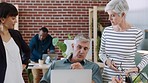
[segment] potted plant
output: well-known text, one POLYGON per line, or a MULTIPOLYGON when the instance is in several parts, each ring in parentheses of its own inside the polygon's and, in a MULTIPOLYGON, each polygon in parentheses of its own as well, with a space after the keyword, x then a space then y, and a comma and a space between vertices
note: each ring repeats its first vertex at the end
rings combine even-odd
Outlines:
POLYGON ((59 41, 59 38, 53 38, 52 42, 54 46, 57 46, 61 51, 63 56, 66 57, 67 55, 66 56, 65 52, 67 48, 66 44, 63 42, 59 41))

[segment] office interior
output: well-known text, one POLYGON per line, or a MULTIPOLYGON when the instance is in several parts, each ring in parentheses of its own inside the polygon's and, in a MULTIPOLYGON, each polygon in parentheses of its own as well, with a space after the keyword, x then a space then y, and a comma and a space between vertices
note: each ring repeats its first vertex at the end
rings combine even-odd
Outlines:
MULTIPOLYGON (((111 0, 1 0, 0 2, 8 2, 14 4, 18 9, 19 13, 17 23, 14 28, 18 30, 22 33, 23 38, 27 43, 28 44, 30 40, 34 35, 38 33, 39 29, 44 26, 48 28, 49 32, 50 35, 54 38, 59 38, 63 43, 63 41, 68 39, 68 35, 69 33, 72 37, 80 33, 87 35, 89 35, 92 39, 92 53, 91 60, 97 63, 103 68, 104 63, 103 65, 100 61, 100 63, 98 63, 98 57, 95 50, 93 45, 96 45, 95 42, 96 37, 98 37, 98 31, 102 31, 105 27, 110 25, 110 23, 108 19, 108 16, 106 12, 104 12, 104 6, 111 0), (99 28, 98 25, 102 25, 99 28)), ((127 17, 127 20, 136 26, 143 30, 144 35, 144 39, 148 39, 148 22, 147 24, 148 16, 147 18, 148 12, 148 4, 147 6, 148 1, 146 0, 127 0, 128 4, 129 4, 130 10, 127 17)), ((25 83, 28 83, 28 77, 27 73, 23 70, 23 76, 25 80, 25 83)), ((56 46, 56 54, 58 54, 59 58, 63 57, 61 52, 56 46)), ((42 78, 42 74, 41 72, 41 76, 42 78)), ((148 47, 147 50, 148 52, 148 47)))

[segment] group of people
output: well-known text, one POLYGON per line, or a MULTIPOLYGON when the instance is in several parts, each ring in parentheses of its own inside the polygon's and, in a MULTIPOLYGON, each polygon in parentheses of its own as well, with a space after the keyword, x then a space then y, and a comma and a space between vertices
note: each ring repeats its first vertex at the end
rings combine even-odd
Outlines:
MULTIPOLYGON (((73 49, 73 53, 67 58, 62 60, 55 61, 49 68, 48 71, 45 71, 41 80, 40 81, 39 74, 39 70, 32 70, 33 75, 34 79, 34 83, 50 83, 50 78, 51 70, 58 69, 92 69, 92 83, 107 83, 111 81, 113 82, 111 83, 123 83, 124 80, 125 82, 125 78, 129 73, 134 72, 138 72, 142 70, 148 63, 148 55, 144 56, 141 62, 136 66, 134 61, 134 57, 136 52, 139 45, 143 39, 143 35, 142 30, 138 29, 138 28, 133 26, 126 21, 126 16, 129 9, 128 5, 126 1, 127 0, 112 0, 106 5, 105 10, 109 16, 109 21, 111 22, 111 26, 106 27, 103 32, 101 38, 101 45, 99 55, 98 55, 102 61, 105 65, 105 68, 103 69, 103 73, 100 72, 100 68, 97 64, 86 59, 86 56, 89 50, 90 38, 84 35, 78 34, 80 35, 75 36, 74 41, 75 42, 71 45, 73 49), (120 79, 115 76, 117 75, 121 75, 120 79)), ((39 29, 39 33, 32 38, 28 46, 23 39, 19 31, 13 29, 16 22, 16 17, 18 14, 18 12, 14 5, 5 2, 1 2, 0 5, 0 67, 0 74, 1 72, 0 79, 0 83, 24 83, 24 81, 22 75, 22 71, 26 68, 29 61, 33 63, 37 63, 39 59, 41 59, 43 54, 51 53, 55 53, 55 49, 52 43, 52 39, 54 39, 48 33, 48 29, 45 27, 41 27, 43 28, 39 29)))

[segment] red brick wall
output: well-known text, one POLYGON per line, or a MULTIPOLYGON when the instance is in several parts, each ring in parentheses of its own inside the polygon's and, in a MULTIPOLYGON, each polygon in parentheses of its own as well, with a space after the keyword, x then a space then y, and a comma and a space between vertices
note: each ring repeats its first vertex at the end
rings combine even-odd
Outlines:
MULTIPOLYGON (((39 28, 43 27, 41 26, 46 26, 49 30, 49 34, 50 34, 54 37, 58 37, 62 39, 60 40, 63 40, 67 38, 67 34, 75 35, 79 33, 89 34, 88 33, 88 19, 89 21, 88 13, 88 9, 93 7, 94 6, 103 6, 109 1, 107 0, 98 1, 86 0, 0 0, 3 1, 10 2, 19 6, 19 29, 21 32, 23 36, 23 37, 27 43, 30 41, 31 37, 37 33, 39 28)), ((102 13, 101 12, 102 23, 105 25, 107 17, 106 14, 102 13)))
MULTIPOLYGON (((89 16, 88 12, 89 8, 93 8, 93 6, 105 6, 105 4, 109 1, 107 0, 98 1, 96 0, 58 0, 2 0, 0 1, 10 2, 19 6, 19 29, 23 36, 23 37, 28 44, 31 38, 31 37, 38 33, 38 29, 42 27, 42 26, 46 26, 49 30, 49 34, 50 34, 54 37, 58 37, 62 41, 65 39, 67 39, 67 34, 73 35, 73 36, 79 33, 88 34, 89 30, 89 16)), ((101 20, 101 23, 105 26, 109 23, 107 20, 107 14, 102 11, 103 12, 99 12, 101 20)), ((55 50, 58 52, 59 52, 59 50, 55 50)))
MULTIPOLYGON (((31 37, 38 33, 38 29, 42 27, 42 26, 46 26, 49 30, 49 34, 50 34, 54 37, 58 37, 62 41, 65 39, 67 39, 67 34, 73 35, 73 36, 79 33, 88 34, 89 30, 89 11, 88 13, 89 8, 93 8, 93 6, 105 6, 105 4, 110 0, 99 0, 101 1, 93 0, 0 0, 3 2, 9 2, 15 4, 17 4, 19 7, 19 29, 24 39, 28 44, 31 38, 31 37)), ((107 14, 103 12, 99 12, 101 20, 101 24, 104 26, 106 26, 110 23, 107 20, 107 14)), ((59 53, 60 53, 59 50, 55 50, 59 53)))

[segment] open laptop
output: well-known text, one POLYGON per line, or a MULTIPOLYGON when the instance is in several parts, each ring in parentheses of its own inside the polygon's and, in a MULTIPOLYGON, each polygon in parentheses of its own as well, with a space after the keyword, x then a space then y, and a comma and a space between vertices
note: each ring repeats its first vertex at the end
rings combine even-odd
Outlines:
POLYGON ((92 81, 92 70, 88 69, 84 69, 72 70, 68 69, 70 70, 51 70, 51 83, 91 83, 92 81))

